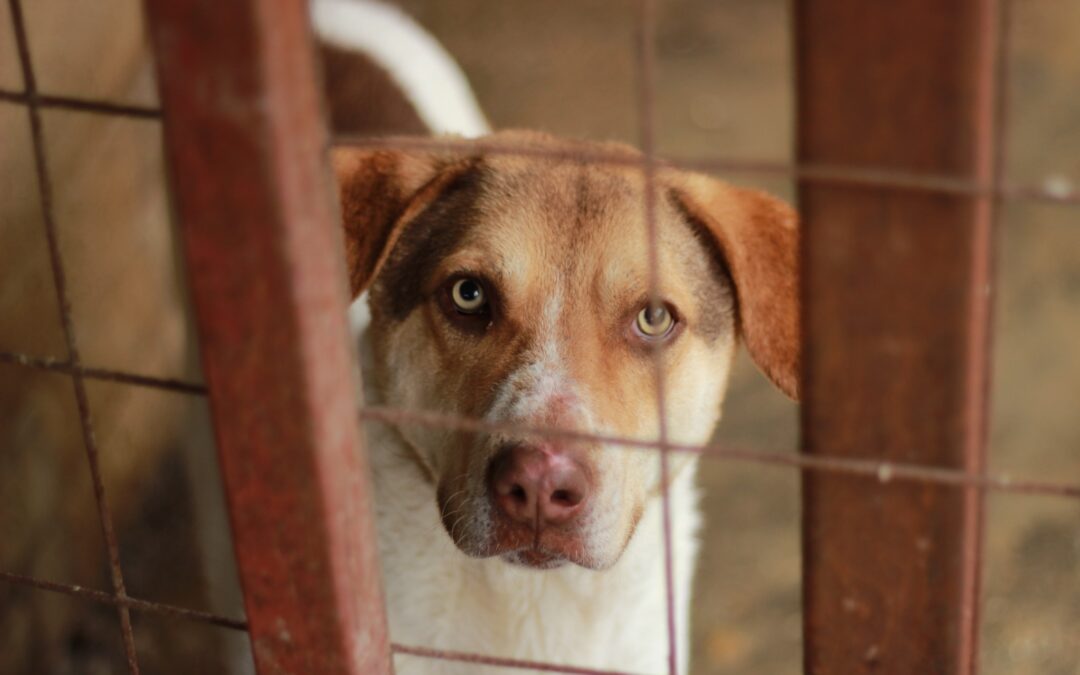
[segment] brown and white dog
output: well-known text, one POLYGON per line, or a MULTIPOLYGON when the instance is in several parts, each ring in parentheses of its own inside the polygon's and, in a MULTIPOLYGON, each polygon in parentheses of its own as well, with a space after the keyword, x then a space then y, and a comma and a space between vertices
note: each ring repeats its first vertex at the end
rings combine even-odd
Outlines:
MULTIPOLYGON (((783 390, 796 394, 795 223, 790 210, 767 196, 671 169, 657 171, 661 306, 650 307, 643 183, 638 167, 486 154, 479 145, 461 152, 337 150, 334 159, 341 187, 356 323, 364 357, 368 402, 526 425, 564 427, 615 437, 656 439, 659 421, 652 356, 654 345, 663 344, 668 433, 674 442, 703 443, 717 421, 731 357, 739 340, 783 390)), ((400 643, 644 673, 666 671, 667 643, 657 452, 605 443, 564 442, 518 434, 469 434, 412 426, 368 426, 382 561, 392 638, 400 643)), ((71 276, 81 349, 88 365, 167 377, 194 377, 195 362, 182 316, 154 123, 48 110, 43 116, 64 263, 71 276)), ((70 381, 8 364, 0 370, 0 492, 7 505, 0 569, 105 589, 99 534, 70 381)), ((431 37, 395 9, 371 1, 315 0, 314 21, 320 39, 331 121, 337 133, 485 134, 488 128, 459 69, 431 37)), ((103 477, 126 554, 157 520, 146 520, 144 505, 164 475, 175 482, 180 454, 195 487, 192 511, 216 612, 235 614, 222 589, 233 589, 227 536, 207 438, 191 401, 120 386, 89 383, 103 477)), ((0 138, 12 140, 0 157, 0 258, 0 348, 39 357, 64 358, 24 109, 0 105, 0 138)), ((152 105, 151 65, 135 4, 105 3, 73 22, 70 8, 23 2, 34 25, 34 57, 47 92, 152 105)), ((0 672, 96 672, 124 668, 111 607, 92 615, 60 596, 32 594, 4 584, 0 599, 0 672)), ((680 659, 683 663, 698 518, 692 456, 672 455, 670 484, 680 659)), ((228 648, 196 624, 150 623, 138 629, 142 665, 153 672, 189 672, 188 651, 207 657, 228 648)), ((187 604, 187 577, 159 564, 176 546, 140 565, 125 558, 125 575, 152 578, 132 585, 147 597, 187 604)), ((597 146, 511 131, 494 140, 567 153, 597 146)), ((398 656, 398 673, 476 672, 476 666, 398 656)), ((630 161, 637 155, 629 147, 604 146, 630 161)), ((225 655, 240 673, 251 663, 225 655)))
MULTIPOLYGON (((532 427, 560 427, 602 436, 654 440, 661 434, 653 352, 661 347, 667 436, 675 443, 705 444, 715 429, 736 344, 742 342, 765 373, 787 394, 798 396, 797 227, 793 210, 769 196, 696 174, 661 167, 655 177, 659 303, 651 303, 644 179, 636 151, 625 146, 561 140, 541 133, 511 131, 445 151, 337 149, 332 160, 340 186, 349 270, 369 403, 532 427), (615 155, 620 161, 604 164, 564 159, 580 152, 615 155), (483 151, 493 143, 525 147, 527 157, 483 151)), ((640 673, 666 671, 668 654, 659 454, 610 442, 562 440, 512 432, 482 434, 404 424, 368 427, 381 556, 392 638, 399 643, 640 673)), ((699 519, 692 454, 674 454, 669 471, 679 661, 685 671, 688 609, 699 519)), ((473 667, 399 656, 398 673, 473 672, 473 667)), ((347 119, 350 96, 335 91, 331 72, 331 115, 347 119)), ((408 100, 408 81, 395 78, 408 100)))
MULTIPOLYGON (((787 393, 797 394, 796 229, 792 211, 765 195, 672 169, 659 172, 657 214, 661 305, 648 303, 649 276, 642 173, 635 168, 476 153, 448 156, 422 152, 340 150, 336 153, 354 293, 368 289, 370 320, 362 336, 370 402, 528 426, 563 427, 605 436, 657 439, 660 425, 651 352, 662 343, 668 434, 675 443, 704 444, 715 428, 736 343, 741 339, 764 371, 787 393)), ((473 434, 405 425, 373 431, 369 444, 375 476, 382 561, 394 639, 406 643, 639 672, 663 672, 666 655, 658 454, 599 442, 566 442, 513 433, 473 434)), ((678 624, 685 629, 698 521, 692 456, 672 456, 671 492, 678 624)), ((510 132, 492 138, 536 147, 565 150, 596 148, 532 133, 510 132)))

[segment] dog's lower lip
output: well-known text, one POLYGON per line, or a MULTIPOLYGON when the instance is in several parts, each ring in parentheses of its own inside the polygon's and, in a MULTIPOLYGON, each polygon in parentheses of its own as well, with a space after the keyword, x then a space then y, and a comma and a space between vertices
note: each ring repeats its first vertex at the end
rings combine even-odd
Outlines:
POLYGON ((526 549, 520 552, 520 555, 529 562, 546 563, 561 557, 538 548, 533 548, 529 549, 526 549))
POLYGON ((513 563, 529 567, 540 569, 547 569, 561 566, 569 562, 564 556, 536 547, 528 547, 504 554, 504 558, 513 563))

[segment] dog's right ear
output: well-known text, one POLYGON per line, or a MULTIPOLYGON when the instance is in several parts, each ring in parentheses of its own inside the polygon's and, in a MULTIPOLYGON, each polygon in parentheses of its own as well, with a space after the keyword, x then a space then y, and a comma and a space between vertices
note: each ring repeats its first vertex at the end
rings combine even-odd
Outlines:
POLYGON ((429 151, 370 150, 344 147, 333 149, 331 158, 338 185, 345 238, 345 250, 351 292, 353 300, 367 288, 384 263, 406 224, 422 211, 463 171, 471 165, 469 161, 451 159, 429 151))
POLYGON ((751 357, 776 386, 794 400, 798 400, 801 356, 798 271, 799 233, 797 216, 793 209, 779 200, 758 191, 737 187, 703 175, 672 171, 669 175, 673 201, 688 221, 716 245, 718 255, 734 282, 738 304, 739 331, 751 357))

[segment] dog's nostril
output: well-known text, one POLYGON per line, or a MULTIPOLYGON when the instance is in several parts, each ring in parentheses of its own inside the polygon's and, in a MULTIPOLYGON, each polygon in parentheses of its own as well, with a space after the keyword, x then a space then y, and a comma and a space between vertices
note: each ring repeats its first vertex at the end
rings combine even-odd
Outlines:
POLYGON ((560 489, 553 492, 551 496, 551 501, 559 505, 568 507, 577 505, 581 500, 579 496, 569 490, 560 489))
POLYGON ((528 501, 526 490, 519 484, 514 484, 509 493, 510 497, 517 502, 523 504, 528 501))

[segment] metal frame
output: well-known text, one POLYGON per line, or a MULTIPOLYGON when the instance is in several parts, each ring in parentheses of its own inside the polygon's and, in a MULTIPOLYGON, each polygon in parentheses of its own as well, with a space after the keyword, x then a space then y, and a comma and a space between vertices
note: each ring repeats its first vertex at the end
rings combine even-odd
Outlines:
MULTIPOLYGON (((163 117, 158 109, 48 95, 37 91, 19 0, 10 0, 26 91, 0 91, 0 101, 25 105, 30 119, 46 229, 69 356, 61 361, 0 352, 0 362, 68 374, 73 380, 112 578, 111 594, 0 571, 0 579, 116 606, 131 674, 138 671, 129 611, 154 612, 250 632, 260 673, 387 673, 392 653, 488 665, 595 675, 601 671, 387 643, 353 391, 336 218, 323 157, 324 144, 304 0, 146 0, 158 54, 171 171, 198 315, 207 386, 85 366, 79 358, 56 235, 39 109, 54 108, 145 118, 163 117), (85 398, 85 379, 100 379, 211 397, 247 608, 248 622, 127 596, 85 398)), ((1015 480, 983 473, 990 231, 993 202, 1010 198, 1080 206, 1080 195, 1005 183, 993 154, 1000 151, 1002 122, 992 116, 1007 82, 1000 61, 1008 22, 993 0, 898 0, 887 5, 856 0, 802 0, 794 6, 799 69, 799 152, 796 164, 708 158, 667 162, 684 168, 793 178, 799 182, 804 214, 805 376, 804 453, 601 438, 631 448, 647 448, 798 469, 806 484, 806 668, 811 673, 975 673, 981 499, 988 491, 1080 499, 1080 483, 1015 480), (925 248, 916 270, 890 242, 898 236, 925 248), (894 130, 913 126, 930 134, 925 143, 897 143, 894 130), (860 30, 818 42, 831 26, 860 19, 860 30), (854 122, 852 113, 891 124, 889 133, 854 122), (932 315, 924 298, 931 292, 948 295, 932 315), (888 76, 868 79, 867 58, 877 63, 888 76), (927 353, 949 355, 929 369, 927 353), (851 250, 876 256, 878 268, 851 250)), ((485 152, 640 166, 647 179, 661 162, 653 154, 653 0, 639 0, 638 68, 642 160, 600 152, 567 154, 480 141, 485 152)), ((360 419, 482 431, 521 428, 426 412, 361 406, 360 419)), ((571 440, 597 438, 573 429, 527 429, 571 440)), ((446 140, 414 140, 409 146, 476 151, 446 140)), ((387 147, 382 139, 338 139, 358 146, 387 147)), ((652 227, 652 190, 643 205, 652 227)))
MULTIPOLYGON (((804 351, 803 452, 812 455, 903 461, 980 473, 984 467, 987 404, 992 196, 921 194, 885 186, 853 188, 800 183, 804 351)), ((905 0, 873 5, 857 0, 806 0, 795 4, 798 99, 798 159, 802 161, 857 165, 872 161, 900 170, 929 171, 987 184, 997 176, 994 166, 997 12, 994 0, 905 0), (822 40, 828 26, 859 25, 822 40)), ((807 673, 975 673, 983 500, 976 488, 917 485, 884 485, 840 476, 816 474, 803 477, 803 535, 805 668, 807 673)))
POLYGON ((185 247, 220 462, 224 478, 255 663, 262 673, 389 673, 391 669, 368 480, 356 414, 357 373, 348 338, 341 227, 325 156, 327 144, 305 0, 182 1, 148 0, 147 7, 157 59, 171 181, 185 247))

